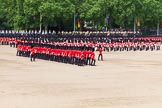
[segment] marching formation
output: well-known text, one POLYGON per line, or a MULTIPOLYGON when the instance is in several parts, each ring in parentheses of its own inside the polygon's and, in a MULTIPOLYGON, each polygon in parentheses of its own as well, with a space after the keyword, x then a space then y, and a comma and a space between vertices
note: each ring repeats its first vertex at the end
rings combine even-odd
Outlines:
POLYGON ((31 48, 30 46, 18 45, 17 48, 17 56, 31 57, 31 61, 35 61, 35 58, 46 60, 59 62, 64 63, 74 64, 80 66, 88 65, 95 66, 95 53, 92 51, 82 50, 84 51, 76 50, 69 50, 57 49, 42 47, 35 47, 31 48))
POLYGON ((152 38, 153 37, 149 38, 133 38, 135 39, 130 38, 129 40, 118 39, 118 41, 110 43, 104 43, 101 45, 105 48, 103 49, 109 52, 110 51, 115 51, 113 52, 118 51, 145 51, 152 50, 150 51, 156 50, 160 50, 160 47, 162 42, 162 38, 160 37, 156 37, 152 38))
POLYGON ((17 56, 31 57, 31 61, 35 61, 35 58, 40 59, 59 62, 64 63, 74 64, 80 66, 88 65, 93 66, 95 66, 95 55, 94 51, 99 51, 98 60, 103 60, 102 50, 103 51, 108 51, 108 52, 112 51, 116 52, 117 51, 137 51, 160 50, 160 47, 162 43, 162 38, 160 35, 159 37, 155 36, 149 36, 145 37, 132 35, 126 36, 119 34, 121 35, 114 35, 106 33, 96 33, 98 32, 92 33, 83 33, 83 34, 79 32, 69 33, 57 33, 59 34, 51 33, 45 34, 33 33, 27 34, 29 33, 1 33, 0 31, 0 44, 3 45, 10 45, 10 47, 16 47, 17 49, 17 56))

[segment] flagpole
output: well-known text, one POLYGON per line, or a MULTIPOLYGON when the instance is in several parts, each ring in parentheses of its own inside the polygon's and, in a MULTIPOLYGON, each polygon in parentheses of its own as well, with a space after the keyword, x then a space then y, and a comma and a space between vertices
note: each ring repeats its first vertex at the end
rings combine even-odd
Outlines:
POLYGON ((76 14, 74 10, 74 32, 75 30, 76 26, 76 22, 75 15, 76 17, 75 13, 76 14))
POLYGON ((107 13, 106 15, 106 31, 108 31, 108 27, 107 20, 107 13))
POLYGON ((136 17, 134 17, 134 35, 136 32, 136 17))
POLYGON ((108 22, 109 18, 107 17, 109 17, 106 13, 106 31, 108 31, 108 22))

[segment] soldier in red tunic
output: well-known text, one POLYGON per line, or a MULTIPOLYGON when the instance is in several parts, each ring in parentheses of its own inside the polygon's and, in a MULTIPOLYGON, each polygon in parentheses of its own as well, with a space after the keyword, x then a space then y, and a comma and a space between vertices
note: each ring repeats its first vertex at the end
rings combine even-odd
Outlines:
POLYGON ((36 58, 35 55, 36 52, 34 48, 32 48, 30 54, 30 58, 31 62, 36 60, 34 59, 36 58))
POLYGON ((100 61, 100 56, 102 61, 103 61, 102 49, 101 45, 98 49, 99 53, 98 57, 98 61, 100 61))

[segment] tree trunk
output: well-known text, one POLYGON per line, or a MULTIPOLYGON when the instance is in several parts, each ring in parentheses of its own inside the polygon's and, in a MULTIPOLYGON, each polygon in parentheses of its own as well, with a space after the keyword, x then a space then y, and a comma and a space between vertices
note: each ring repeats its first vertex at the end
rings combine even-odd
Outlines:
POLYGON ((159 36, 159 21, 157 24, 157 36, 159 36))
POLYGON ((39 31, 41 34, 42 30, 42 15, 40 13, 40 29, 39 31))
POLYGON ((48 25, 46 23, 45 28, 45 34, 47 34, 48 30, 48 25))
POLYGON ((134 35, 136 32, 136 17, 134 17, 134 35))

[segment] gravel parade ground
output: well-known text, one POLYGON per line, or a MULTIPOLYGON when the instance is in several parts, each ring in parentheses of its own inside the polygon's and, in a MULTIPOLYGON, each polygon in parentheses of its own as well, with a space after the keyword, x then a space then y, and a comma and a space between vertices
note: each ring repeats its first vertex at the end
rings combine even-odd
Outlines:
MULTIPOLYGON (((103 52, 104 61, 97 61, 95 66, 84 66, 82 67, 74 65, 60 63, 36 59, 36 62, 30 62, 30 58, 20 57, 16 56, 16 49, 8 46, 0 46, 0 108, 162 108, 162 50, 158 51, 141 51, 132 52, 134 51, 126 52, 103 52)), ((99 53, 96 52, 96 59, 99 53)))

